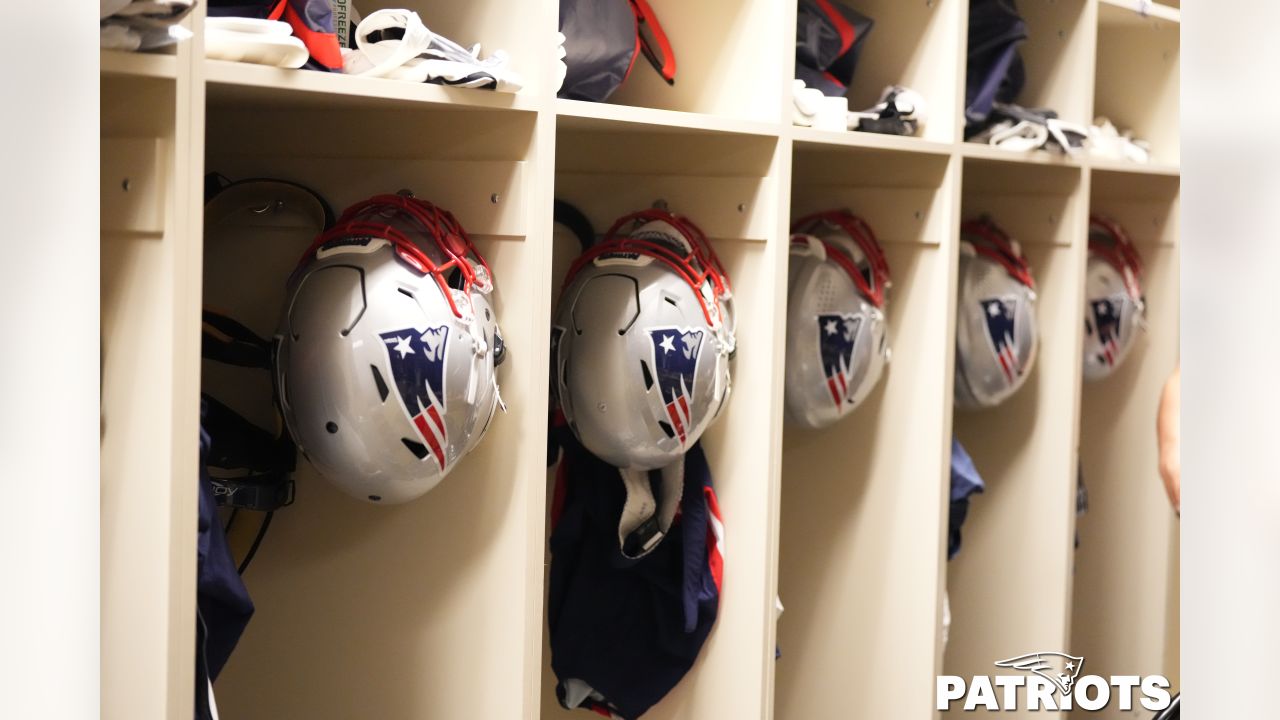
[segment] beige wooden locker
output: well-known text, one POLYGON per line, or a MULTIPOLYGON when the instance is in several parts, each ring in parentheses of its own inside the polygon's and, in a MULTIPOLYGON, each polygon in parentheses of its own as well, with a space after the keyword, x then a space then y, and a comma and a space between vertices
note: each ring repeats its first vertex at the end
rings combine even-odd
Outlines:
POLYGON ((202 301, 230 311, 263 335, 275 328, 287 273, 303 248, 278 227, 203 228, 201 180, 206 169, 236 178, 270 174, 311 184, 339 208, 373 193, 406 189, 456 212, 495 270, 499 313, 511 352, 499 376, 507 406, 480 447, 431 494, 401 507, 376 507, 345 499, 300 459, 297 503, 279 512, 246 581, 259 610, 215 690, 224 718, 573 718, 556 703, 545 622, 549 486, 545 457, 549 325, 564 274, 577 246, 552 234, 552 197, 573 201, 601 231, 620 214, 661 202, 703 226, 732 276, 740 321, 731 406, 704 438, 726 523, 726 572, 718 622, 691 673, 645 717, 665 720, 934 718, 935 675, 995 674, 994 660, 1045 649, 1087 656, 1087 672, 1177 675, 1177 532, 1154 474, 1153 398, 1178 357, 1178 4, 1127 0, 1022 0, 1028 82, 1021 103, 1053 107, 1073 123, 1105 116, 1151 142, 1151 164, 1009 152, 962 141, 968 3, 963 0, 849 0, 876 21, 848 97, 853 110, 873 105, 886 84, 903 83, 926 95, 930 119, 918 139, 792 127, 795 4, 776 0, 652 1, 677 52, 677 83, 669 87, 640 59, 628 83, 604 104, 556 99, 552 85, 558 2, 408 0, 430 28, 462 43, 508 50, 527 85, 515 95, 203 60, 203 8, 187 21, 195 36, 169 54, 102 53, 103 385, 103 717, 189 718, 192 697, 197 394, 203 386, 265 424, 264 382, 199 361, 198 307, 202 301), (880 386, 852 417, 820 433, 786 428, 783 419, 787 246, 792 217, 840 206, 866 217, 882 240, 894 273, 888 317, 895 356, 880 386), (1023 244, 1039 283, 1040 356, 1028 384, 1004 406, 979 413, 952 412, 959 223, 988 212, 1023 244), (1126 366, 1102 384, 1080 382, 1086 229, 1090 212, 1110 214, 1130 229, 1147 261, 1150 330, 1126 366), (989 487, 973 501, 960 557, 946 562, 948 456, 953 431, 971 452, 989 487), (1074 504, 1077 463, 1091 492, 1091 511, 1077 523, 1074 504), (954 617, 948 646, 942 645, 941 605, 948 590, 954 617))

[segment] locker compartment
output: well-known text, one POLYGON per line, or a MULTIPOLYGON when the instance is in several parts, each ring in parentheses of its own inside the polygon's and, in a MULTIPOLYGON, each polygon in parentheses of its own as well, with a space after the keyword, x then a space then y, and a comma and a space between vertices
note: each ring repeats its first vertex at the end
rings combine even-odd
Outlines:
MULTIPOLYGON (((732 392, 722 413, 702 438, 724 521, 724 580, 716 622, 691 671, 644 718, 760 717, 766 712, 765 699, 771 683, 773 599, 771 548, 777 453, 767 441, 780 419, 779 394, 773 371, 779 340, 774 308, 780 306, 779 281, 783 277, 781 219, 776 215, 778 179, 777 142, 771 138, 615 128, 611 130, 568 130, 557 140, 556 196, 582 211, 600 235, 621 215, 662 203, 673 212, 688 217, 705 232, 731 278, 737 321, 737 355, 731 366, 732 392)), ((569 266, 582 250, 576 239, 566 233, 555 241, 551 293, 553 310, 569 266)), ((565 711, 557 704, 550 649, 543 646, 542 718, 570 718, 586 714, 583 710, 565 711)), ((546 644, 546 614, 540 619, 546 644)))
POLYGON ((886 87, 900 85, 916 90, 928 102, 929 118, 919 136, 930 140, 949 142, 957 138, 960 116, 955 113, 963 98, 963 67, 951 62, 962 53, 964 34, 959 31, 961 17, 967 4, 961 0, 931 0, 907 3, 888 0, 848 0, 842 4, 872 19, 874 23, 863 44, 851 85, 846 95, 851 110, 864 110, 875 105, 886 87))
POLYGON ((1128 357, 1108 378, 1083 383, 1080 425, 1080 464, 1089 496, 1089 510, 1077 523, 1080 545, 1076 558, 1071 629, 1073 651, 1090 659, 1091 671, 1103 675, 1148 672, 1163 674, 1176 684, 1177 633, 1177 519, 1169 504, 1157 469, 1156 414, 1164 382, 1178 364, 1179 331, 1178 254, 1177 226, 1179 191, 1178 178, 1094 171, 1091 190, 1091 210, 1120 224, 1140 251, 1144 267, 1142 279, 1147 311, 1147 331, 1138 337, 1128 357))
MULTIPOLYGON (((483 441, 430 493, 402 505, 379 506, 342 495, 299 456, 295 504, 278 510, 260 551, 244 577, 258 610, 216 688, 223 715, 250 718, 291 717, 525 716, 530 657, 538 651, 522 641, 536 604, 536 581, 526 569, 537 564, 541 528, 528 504, 543 505, 536 461, 543 452, 545 370, 536 347, 546 338, 545 278, 529 228, 534 115, 491 111, 326 110, 271 104, 253 107, 215 102, 209 112, 206 168, 232 178, 275 177, 301 182, 320 192, 338 211, 371 195, 405 189, 454 213, 491 267, 495 281, 495 308, 509 353, 497 376, 508 411, 498 410, 483 441), (376 130, 335 136, 334 127, 376 130)), ((266 338, 275 333, 285 295, 285 281, 308 243, 274 230, 249 227, 242 234, 221 230, 205 246, 205 303, 229 313, 266 338)), ((268 378, 205 362, 204 387, 255 421, 271 427, 268 378)), ((243 556, 244 528, 232 533, 233 549, 243 556)), ((257 528, 258 517, 242 511, 238 523, 257 528)))
POLYGON ((1108 117, 1120 130, 1131 129, 1136 139, 1149 141, 1151 147, 1151 162, 1174 167, 1179 163, 1179 126, 1180 28, 1178 11, 1153 12, 1145 16, 1129 8, 1104 3, 1099 6, 1096 76, 1094 87, 1093 115, 1108 117))
MULTIPOLYGON (((637 55, 629 76, 607 100, 607 104, 705 114, 728 119, 780 122, 782 115, 782 94, 789 85, 788 71, 794 44, 777 29, 794 26, 794 4, 752 0, 720 0, 692 3, 679 0, 650 0, 650 5, 671 44, 676 61, 675 83, 669 85, 643 56, 637 55)), ((563 100, 557 102, 558 112, 569 115, 596 113, 587 101, 563 100)))
POLYGON ((986 484, 986 493, 972 497, 959 554, 947 564, 947 585, 953 615, 944 664, 945 674, 963 676, 990 674, 992 663, 1032 652, 1060 650, 1067 642, 1076 487, 1076 445, 1082 326, 1083 261, 1086 235, 1082 173, 1075 167, 1024 165, 972 160, 964 164, 963 217, 968 218, 988 214, 1020 244, 1036 281, 1039 339, 1038 358, 1021 388, 999 406, 977 411, 954 410, 954 435, 968 451, 986 484))
POLYGON ((836 149, 810 145, 797 148, 793 170, 792 215, 845 207, 870 223, 887 255, 893 277, 887 307, 892 357, 877 388, 850 415, 819 431, 788 424, 784 433, 778 592, 786 609, 779 621, 775 717, 781 719, 862 717, 930 718, 936 661, 938 594, 942 573, 940 549, 949 421, 950 292, 958 206, 946 183, 960 173, 959 161, 943 155, 836 149))

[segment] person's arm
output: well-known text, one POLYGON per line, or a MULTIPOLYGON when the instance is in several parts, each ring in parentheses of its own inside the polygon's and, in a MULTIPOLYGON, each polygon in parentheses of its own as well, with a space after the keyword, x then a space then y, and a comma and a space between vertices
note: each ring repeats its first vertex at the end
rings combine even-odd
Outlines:
POLYGON ((1161 397, 1157 417, 1157 435, 1159 451, 1159 471, 1169 499, 1175 510, 1180 513, 1180 367, 1171 374, 1165 385, 1161 397))

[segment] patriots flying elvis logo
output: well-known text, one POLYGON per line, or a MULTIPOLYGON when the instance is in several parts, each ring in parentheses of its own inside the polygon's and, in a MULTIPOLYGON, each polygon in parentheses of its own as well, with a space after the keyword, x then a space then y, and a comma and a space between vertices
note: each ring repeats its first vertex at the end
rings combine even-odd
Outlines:
POLYGON ((682 329, 671 327, 648 329, 653 349, 656 380, 667 413, 673 429, 681 444, 685 444, 691 425, 690 403, 693 399, 695 371, 702 347, 705 333, 703 329, 682 329))
POLYGON ((1084 661, 1083 657, 1072 656, 1059 652, 1043 652, 1028 654, 996 662, 996 666, 1009 668, 1031 672, 1050 681, 1065 695, 1070 695, 1073 686, 1080 673, 1084 661))
POLYGON ((837 408, 846 402, 852 402, 849 384, 852 372, 852 358, 858 332, 863 321, 863 317, 847 314, 818 314, 817 319, 820 353, 828 389, 837 408))
POLYGON ((1012 295, 999 298, 986 299, 980 301, 993 350, 1008 381, 1012 383, 1014 379, 1022 374, 1022 368, 1014 349, 1015 318, 1018 299, 1012 295))
POLYGON ((1098 355, 1098 360, 1109 366, 1113 366, 1119 356, 1118 338, 1120 330, 1121 309, 1123 305, 1123 296, 1115 296, 1095 299, 1091 303, 1091 312, 1094 330, 1097 334, 1102 350, 1098 355))
POLYGON ((447 432, 443 417, 446 410, 444 389, 445 377, 445 356, 448 338, 447 325, 420 330, 409 328, 380 334, 387 352, 393 379, 404 409, 442 470, 445 466, 444 448, 447 442, 447 432))

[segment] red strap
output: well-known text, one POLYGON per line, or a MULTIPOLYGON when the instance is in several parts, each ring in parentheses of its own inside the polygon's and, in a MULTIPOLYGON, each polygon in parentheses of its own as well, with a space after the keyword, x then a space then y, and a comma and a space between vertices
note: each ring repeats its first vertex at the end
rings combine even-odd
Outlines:
POLYGON ((676 61, 673 49, 666 34, 653 10, 645 0, 630 0, 637 22, 638 50, 642 46, 646 56, 664 79, 669 83, 673 83, 676 75, 676 61), (658 45, 655 53, 655 48, 649 46, 640 30, 641 24, 649 26, 658 45), (659 51, 661 55, 661 62, 657 61, 659 51))
POLYGON ((288 0, 281 0, 280 4, 272 11, 273 19, 278 16, 278 11, 283 11, 285 20, 291 25, 295 35, 304 42, 310 52, 311 58, 329 70, 342 70, 343 64, 340 47, 336 34, 316 31, 307 26, 305 19, 298 15, 296 11, 288 0))
POLYGON ((278 0, 278 1, 268 14, 267 19, 275 21, 280 19, 287 4, 287 0, 278 0))
POLYGON ((852 46, 856 40, 856 28, 827 0, 815 0, 823 12, 829 17, 841 39, 841 47, 839 55, 845 54, 852 46))

